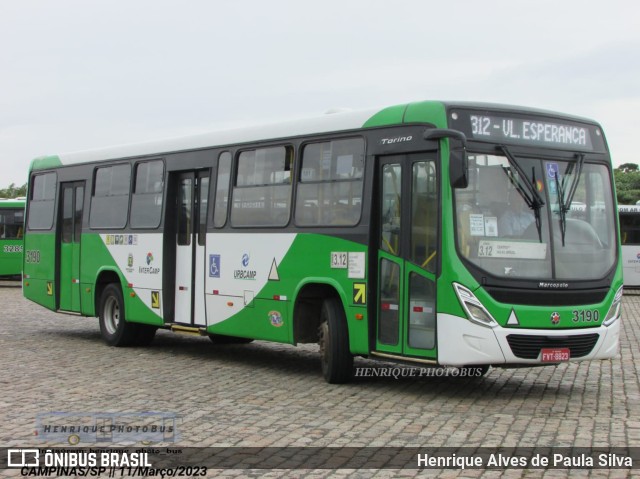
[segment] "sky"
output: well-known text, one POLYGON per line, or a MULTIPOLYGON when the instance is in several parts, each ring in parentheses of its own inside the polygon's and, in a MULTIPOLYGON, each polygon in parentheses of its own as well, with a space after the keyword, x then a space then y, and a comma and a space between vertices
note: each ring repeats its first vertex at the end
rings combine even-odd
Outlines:
POLYGON ((603 126, 615 165, 640 162, 633 148, 640 109, 640 2, 633 0, 519 0, 338 0, 307 1, 261 0, 0 0, 0 187, 25 184, 30 162, 34 157, 320 115, 332 108, 366 109, 424 100, 461 100, 514 104, 558 111, 595 119, 603 126))

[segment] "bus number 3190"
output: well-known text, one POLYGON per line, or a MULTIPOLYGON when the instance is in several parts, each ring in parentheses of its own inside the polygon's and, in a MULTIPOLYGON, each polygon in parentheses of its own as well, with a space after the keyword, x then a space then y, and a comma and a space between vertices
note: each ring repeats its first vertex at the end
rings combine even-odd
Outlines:
POLYGON ((599 319, 599 310, 572 310, 572 322, 597 322, 599 319))

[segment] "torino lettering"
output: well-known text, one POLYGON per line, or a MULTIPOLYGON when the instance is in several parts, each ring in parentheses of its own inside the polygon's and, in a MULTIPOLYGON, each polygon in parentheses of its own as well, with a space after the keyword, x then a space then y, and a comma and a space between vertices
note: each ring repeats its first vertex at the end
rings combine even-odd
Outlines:
POLYGON ((391 144, 405 142, 412 141, 414 137, 410 136, 406 136, 404 137, 400 137, 392 138, 388 139, 388 138, 381 139, 381 144, 385 145, 387 144, 391 144))

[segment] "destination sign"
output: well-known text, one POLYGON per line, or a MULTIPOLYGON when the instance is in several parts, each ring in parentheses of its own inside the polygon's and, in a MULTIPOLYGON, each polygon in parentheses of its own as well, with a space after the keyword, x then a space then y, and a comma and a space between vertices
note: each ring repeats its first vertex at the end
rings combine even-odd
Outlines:
POLYGON ((455 112, 451 114, 452 122, 452 127, 464 132, 469 139, 489 141, 499 143, 510 143, 554 147, 573 150, 604 151, 604 141, 598 128, 594 125, 559 120, 555 121, 542 118, 515 116, 510 116, 488 112, 455 112))

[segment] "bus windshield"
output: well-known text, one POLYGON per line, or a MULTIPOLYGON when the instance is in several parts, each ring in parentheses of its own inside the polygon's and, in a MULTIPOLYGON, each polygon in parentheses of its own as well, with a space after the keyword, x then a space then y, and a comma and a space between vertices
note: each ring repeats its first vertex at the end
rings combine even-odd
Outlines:
POLYGON ((543 280, 593 280, 602 278, 614 264, 616 251, 615 222, 610 175, 605 165, 586 162, 580 154, 572 160, 562 159, 553 160, 530 157, 515 157, 505 150, 503 155, 469 154, 470 180, 467 188, 455 190, 457 222, 457 244, 460 254, 478 267, 496 277, 504 277, 543 280))

